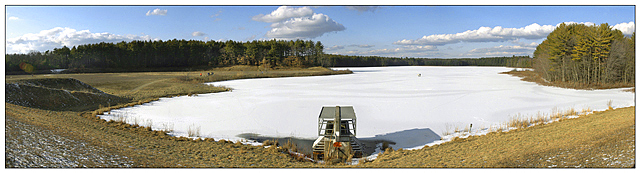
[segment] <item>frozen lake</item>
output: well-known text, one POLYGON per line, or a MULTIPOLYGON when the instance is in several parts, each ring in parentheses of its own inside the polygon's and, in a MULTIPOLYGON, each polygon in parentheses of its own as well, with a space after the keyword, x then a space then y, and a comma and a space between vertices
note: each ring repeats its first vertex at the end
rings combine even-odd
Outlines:
MULTIPOLYGON (((353 105, 357 118, 357 138, 381 137, 389 133, 411 132, 427 129, 439 135, 453 127, 463 128, 471 124, 476 128, 487 127, 505 122, 517 114, 532 116, 539 112, 550 114, 554 108, 561 110, 590 108, 597 110, 606 109, 608 100, 612 100, 614 107, 625 107, 635 105, 633 92, 624 92, 620 89, 586 91, 542 86, 533 83, 521 81, 518 77, 498 73, 512 70, 505 67, 437 67, 411 66, 409 67, 381 67, 349 68, 354 74, 343 75, 308 77, 250 79, 209 83, 215 85, 221 85, 233 88, 233 92, 203 94, 193 97, 186 96, 170 98, 163 98, 158 101, 129 108, 112 111, 112 115, 101 116, 107 120, 118 114, 134 117, 140 121, 152 120, 153 129, 162 129, 163 124, 173 124, 174 134, 185 136, 189 127, 201 127, 201 136, 219 139, 239 140, 237 135, 243 133, 254 133, 267 136, 313 138, 317 138, 317 119, 322 106, 353 105)), ((399 147, 411 147, 425 144, 424 141, 417 141, 399 147)), ((421 137, 410 133, 405 133, 399 136, 421 137)))

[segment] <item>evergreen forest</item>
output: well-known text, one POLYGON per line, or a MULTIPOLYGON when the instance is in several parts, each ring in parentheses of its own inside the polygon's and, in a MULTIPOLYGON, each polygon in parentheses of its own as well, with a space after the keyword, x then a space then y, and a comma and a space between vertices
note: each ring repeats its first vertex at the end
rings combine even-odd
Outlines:
POLYGON ((499 57, 489 58, 457 58, 453 59, 437 58, 398 58, 371 56, 355 56, 324 54, 322 42, 305 41, 301 40, 289 41, 277 40, 244 42, 230 41, 220 42, 216 41, 178 40, 174 39, 166 41, 133 41, 129 42, 88 44, 69 47, 55 48, 51 51, 39 52, 35 51, 25 54, 9 54, 5 55, 6 74, 19 74, 24 73, 26 64, 33 69, 30 73, 36 70, 67 69, 76 69, 72 71, 87 71, 78 69, 103 69, 94 71, 103 71, 108 68, 112 71, 162 71, 189 68, 197 68, 220 67, 240 65, 260 66, 264 68, 297 67, 310 67, 314 66, 333 67, 398 66, 424 65, 435 66, 498 66, 531 67, 531 58, 527 56, 499 57))
POLYGON ((534 52, 533 69, 545 79, 552 82, 560 82, 577 83, 589 86, 594 86, 610 84, 618 84, 632 86, 635 81, 635 32, 629 37, 625 37, 622 32, 605 23, 599 25, 569 24, 562 23, 552 32, 548 35, 546 40, 539 44, 534 52))
POLYGON ((496 66, 519 67, 531 67, 532 59, 528 56, 495 57, 471 58, 408 58, 410 57, 402 58, 372 56, 358 56, 336 55, 330 54, 325 56, 327 56, 328 62, 331 66, 340 67, 361 67, 384 66, 496 66))
POLYGON ((215 67, 239 65, 263 66, 267 68, 280 66, 285 67, 295 67, 316 66, 320 63, 324 47, 320 42, 298 40, 292 41, 278 41, 274 40, 266 41, 237 42, 231 40, 224 42, 213 41, 179 40, 174 39, 166 41, 133 41, 129 42, 88 44, 71 47, 56 48, 52 51, 41 52, 33 51, 27 54, 7 54, 5 61, 6 71, 21 71, 20 64, 25 63, 29 64, 40 70, 51 69, 120 69, 120 71, 135 71, 141 69, 151 70, 156 69, 200 67, 215 67))

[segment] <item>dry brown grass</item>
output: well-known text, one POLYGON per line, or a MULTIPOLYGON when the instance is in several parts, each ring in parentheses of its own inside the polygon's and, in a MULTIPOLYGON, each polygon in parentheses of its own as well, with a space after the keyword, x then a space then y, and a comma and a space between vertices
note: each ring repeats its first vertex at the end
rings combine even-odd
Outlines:
POLYGON ((468 138, 460 138, 451 142, 411 151, 401 150, 385 153, 372 162, 360 165, 356 167, 392 167, 461 168, 509 168, 514 167, 525 168, 534 167, 538 168, 551 167, 633 167, 635 163, 635 107, 630 107, 595 113, 573 119, 565 119, 555 123, 538 125, 527 128, 514 130, 507 132, 493 132, 483 136, 472 136, 468 138))
MULTIPOLYGON (((345 165, 323 165, 300 161, 292 157, 281 147, 254 147, 222 140, 202 139, 193 140, 185 137, 176 138, 166 134, 174 129, 172 124, 164 124, 166 130, 154 131, 148 126, 126 124, 126 119, 121 122, 100 120, 95 115, 107 113, 112 109, 140 104, 165 96, 194 94, 225 90, 196 83, 183 82, 175 78, 186 73, 183 72, 162 72, 158 73, 92 74, 64 74, 56 77, 73 77, 111 94, 132 98, 134 102, 125 104, 106 106, 95 105, 97 109, 89 112, 53 111, 24 107, 6 103, 5 114, 12 120, 28 123, 51 131, 57 135, 85 142, 89 145, 105 149, 108 153, 128 157, 135 167, 314 167, 336 166, 340 167, 345 165)), ((632 107, 597 113, 572 120, 563 120, 557 123, 535 126, 505 133, 494 132, 482 137, 459 138, 452 142, 415 151, 400 150, 394 151, 390 148, 375 161, 356 165, 364 167, 545 167, 549 166, 568 167, 578 165, 586 167, 612 167, 629 165, 608 165, 603 162, 590 162, 584 161, 604 154, 628 157, 631 149, 632 158, 635 158, 635 142, 635 114, 632 107), (548 162, 541 158, 559 158, 548 162)), ((5 76, 7 82, 22 78, 32 78, 31 76, 5 76)), ((18 135, 4 140, 11 141, 26 140, 18 135)), ((237 71, 228 70, 230 75, 238 75, 237 71)), ((33 78, 48 78, 50 76, 37 75, 33 78)), ((192 71, 188 76, 198 73, 192 71)))
MULTIPOLYGON (((193 140, 188 138, 177 138, 168 135, 164 132, 152 130, 148 127, 138 126, 116 121, 106 121, 98 118, 89 113, 50 111, 19 106, 11 104, 6 104, 5 114, 15 121, 26 122, 53 132, 57 135, 84 142, 88 145, 105 149, 111 154, 125 156, 133 161, 133 167, 249 167, 309 167, 314 165, 310 163, 298 162, 280 150, 258 147, 223 141, 214 141, 210 139, 193 140)), ((8 141, 18 141, 26 139, 17 135, 16 138, 7 138, 8 141)), ((80 163, 89 162, 99 162, 100 160, 84 161, 80 163)), ((23 146, 28 149, 35 146, 23 146)))
POLYGON ((162 125, 161 123, 161 127, 160 131, 164 133, 170 133, 174 131, 174 124, 172 123, 163 123, 162 125))
POLYGON ((577 112, 574 108, 569 109, 565 111, 561 111, 556 108, 555 107, 549 115, 538 112, 537 114, 533 115, 528 115, 518 114, 511 116, 507 122, 501 123, 497 125, 492 125, 487 128, 483 127, 478 127, 474 128, 472 129, 471 125, 462 128, 458 126, 454 126, 449 124, 445 124, 445 131, 441 132, 443 136, 454 135, 463 135, 472 133, 474 129, 476 132, 485 130, 490 133, 495 132, 503 132, 508 131, 514 129, 522 129, 527 128, 533 126, 545 124, 552 122, 559 121, 577 116, 584 116, 592 112, 591 108, 587 108, 577 112))
POLYGON ((261 69, 254 66, 234 66, 232 67, 216 68, 205 71, 181 72, 146 72, 124 73, 98 73, 76 74, 49 74, 30 76, 32 75, 11 75, 5 76, 5 81, 9 83, 21 80, 42 79, 69 78, 77 79, 106 93, 131 99, 135 102, 164 97, 168 97, 228 91, 232 89, 221 86, 216 86, 206 85, 202 83, 228 80, 254 78, 263 78, 286 77, 327 75, 342 74, 348 74, 353 72, 347 70, 341 71, 334 71, 321 67, 301 68, 261 69), (211 72, 213 75, 204 75, 211 72))
MULTIPOLYGON (((166 134, 173 131, 173 124, 162 124, 162 130, 156 131, 151 130, 152 121, 122 116, 113 120, 107 121, 100 119, 96 115, 110 114, 110 110, 142 104, 157 100, 161 97, 228 91, 229 88, 211 86, 196 82, 186 82, 177 78, 181 76, 193 77, 200 72, 150 72, 146 73, 101 73, 83 74, 31 75, 21 75, 5 76, 5 80, 9 83, 27 79, 43 79, 47 80, 53 78, 75 78, 107 93, 131 99, 130 103, 112 104, 94 104, 95 108, 91 111, 50 111, 14 105, 6 103, 5 115, 18 122, 26 123, 50 130, 57 135, 76 140, 84 141, 92 147, 104 148, 108 153, 121 156, 125 156, 134 162, 133 167, 280 167, 306 167, 319 166, 306 162, 299 162, 280 147, 272 147, 268 148, 249 146, 222 140, 217 142, 212 139, 198 139, 194 140, 184 137, 173 137, 166 134)), ((316 68, 311 70, 299 69, 288 69, 272 70, 285 75, 263 76, 272 77, 312 75, 327 75, 326 70, 316 68)), ((232 68, 228 72, 215 72, 218 76, 241 75, 256 73, 245 68, 239 73, 232 68)), ((20 136, 29 134, 18 134, 4 140, 17 141, 28 139, 20 136)), ((193 127, 191 136, 200 136, 198 127, 193 127)), ((83 162, 99 162, 102 160, 83 160, 83 162)), ((26 147, 40 147, 36 145, 26 147)), ((57 147, 69 147, 62 145, 57 147)))
POLYGON ((199 137, 201 136, 200 131, 201 133, 201 127, 199 126, 197 126, 193 124, 189 126, 187 132, 188 137, 199 137))
MULTIPOLYGON (((534 82, 540 85, 547 86, 552 86, 564 88, 579 89, 591 90, 594 89, 603 89, 622 88, 635 87, 634 83, 626 83, 604 84, 592 84, 588 85, 583 83, 575 82, 557 82, 559 81, 550 82, 542 78, 539 74, 535 72, 530 70, 521 71, 511 70, 513 71, 503 72, 499 74, 507 74, 523 78, 521 80, 529 82, 534 82)), ((635 92, 635 89, 630 89, 629 92, 635 92)))
POLYGON ((203 75, 204 76, 194 75, 186 75, 178 77, 176 79, 183 82, 192 83, 202 83, 222 81, 229 80, 241 79, 258 78, 267 78, 288 77, 311 76, 331 75, 344 74, 349 74, 353 72, 346 70, 334 71, 319 67, 315 67, 304 69, 289 69, 267 70, 258 70, 257 67, 245 67, 241 66, 237 67, 236 66, 224 68, 213 69, 213 75, 204 75, 209 72, 203 72, 203 75))
POLYGON ((7 81, 5 93, 6 97, 5 101, 13 104, 32 107, 42 109, 63 111, 61 110, 81 111, 99 109, 103 107, 102 105, 114 105, 129 102, 128 99, 104 93, 75 79, 68 79, 55 78, 51 79, 31 79, 15 81, 7 81))
POLYGON ((263 142, 263 146, 277 146, 279 144, 277 140, 266 140, 263 142))

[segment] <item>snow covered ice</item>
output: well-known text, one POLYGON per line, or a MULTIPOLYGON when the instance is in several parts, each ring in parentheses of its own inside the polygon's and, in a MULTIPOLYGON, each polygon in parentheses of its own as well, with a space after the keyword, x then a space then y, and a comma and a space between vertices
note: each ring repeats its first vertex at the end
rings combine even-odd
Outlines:
POLYGON ((443 132, 452 130, 456 127, 462 129, 472 124, 474 129, 504 123, 517 114, 534 116, 538 113, 550 114, 554 108, 561 110, 590 108, 594 110, 603 110, 607 108, 607 102, 611 100, 614 108, 634 106, 634 93, 621 91, 625 89, 591 90, 579 90, 542 86, 505 74, 498 74, 514 69, 503 67, 448 67, 410 66, 408 67, 379 67, 349 68, 355 74, 326 76, 252 79, 236 80, 210 83, 208 84, 233 88, 233 92, 225 92, 168 98, 142 105, 112 111, 112 115, 103 115, 103 119, 111 119, 118 115, 123 115, 137 119, 142 122, 152 119, 153 129, 162 129, 163 124, 172 124, 174 131, 173 135, 186 136, 189 127, 201 127, 200 136, 218 139, 241 140, 236 135, 243 133, 255 133, 263 136, 313 138, 317 137, 317 119, 322 106, 353 105, 357 118, 357 137, 363 139, 387 139, 395 142, 394 148, 410 148, 422 146, 439 139, 443 132))

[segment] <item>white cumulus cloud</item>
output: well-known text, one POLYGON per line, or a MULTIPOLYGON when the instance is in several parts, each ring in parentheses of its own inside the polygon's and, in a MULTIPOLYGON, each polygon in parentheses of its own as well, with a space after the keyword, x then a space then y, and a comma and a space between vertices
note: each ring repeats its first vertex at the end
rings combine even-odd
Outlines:
MULTIPOLYGON (((442 34, 426 35, 417 39, 405 39, 394 42, 394 44, 403 45, 438 45, 438 46, 463 42, 495 42, 512 41, 520 39, 539 39, 546 38, 548 34, 552 32, 555 28, 561 24, 561 23, 555 25, 541 25, 534 23, 527 26, 519 28, 504 28, 500 26, 492 27, 481 27, 475 30, 468 30, 464 32, 452 34, 442 34)), ((621 30, 626 35, 630 35, 635 29, 635 25, 632 21, 628 23, 623 23, 617 24, 612 28, 621 30)), ((566 24, 584 24, 588 26, 595 25, 593 22, 563 22, 566 24)))
POLYGON ((38 33, 29 33, 18 37, 6 39, 6 47, 7 53, 27 53, 30 51, 39 51, 41 52, 64 46, 70 47, 83 44, 90 44, 102 42, 114 42, 138 40, 152 40, 151 36, 145 35, 146 36, 128 35, 118 35, 105 32, 103 33, 93 33, 88 30, 83 30, 79 31, 68 27, 62 28, 61 26, 47 30, 43 30, 38 33))
POLYGON ((19 18, 14 16, 11 16, 7 19, 10 20, 19 20, 19 18))
POLYGON ((353 47, 366 48, 370 48, 375 46, 373 45, 364 44, 360 45, 353 44, 348 46, 353 47))
POLYGON ((146 16, 155 15, 162 15, 162 16, 166 15, 168 10, 161 10, 158 8, 157 8, 153 10, 149 10, 146 14, 146 16))
POLYGON ((296 39, 315 38, 321 36, 326 33, 338 31, 342 31, 346 29, 342 24, 338 23, 327 16, 328 15, 314 13, 309 7, 302 7, 298 8, 283 6, 267 15, 261 14, 253 17, 253 20, 272 23, 270 26, 272 28, 264 35, 267 37, 281 39, 296 39))
POLYGON ((281 6, 279 8, 267 15, 261 14, 252 17, 253 20, 262 22, 271 23, 280 22, 287 19, 300 17, 309 16, 313 15, 313 11, 312 9, 308 7, 304 7, 298 8, 286 6, 281 6))
POLYGON ((251 35, 253 36, 250 36, 244 39, 246 41, 251 41, 255 39, 256 37, 256 35, 251 35))
POLYGON ((203 36, 208 34, 198 31, 193 32, 191 35, 194 36, 203 36))
MULTIPOLYGON (((566 25, 575 24, 583 24, 587 26, 591 26, 596 24, 592 22, 575 22, 571 21, 569 22, 562 22, 566 24, 566 25)), ((556 27, 561 25, 563 23, 558 23, 556 26, 556 27)))
POLYGON ((336 45, 331 47, 325 48, 326 51, 339 50, 346 48, 345 47, 340 45, 336 45))
POLYGON ((412 56, 423 55, 425 52, 438 51, 438 50, 436 46, 428 45, 422 46, 410 45, 406 45, 408 46, 403 46, 396 48, 386 49, 377 49, 364 51, 360 51, 354 50, 346 52, 347 54, 364 55, 371 56, 369 55, 379 56, 383 55, 398 56, 412 56))
POLYGON ((272 29, 267 32, 266 36, 271 38, 294 39, 313 38, 318 37, 326 33, 336 31, 341 31, 346 29, 343 25, 336 22, 331 19, 326 15, 322 14, 314 14, 313 16, 307 17, 293 18, 284 22, 274 23, 271 25, 272 29))
POLYGON ((516 40, 511 41, 511 43, 518 45, 522 47, 527 47, 536 48, 539 44, 535 42, 527 43, 522 42, 518 39, 516 40))
POLYGON ((523 46, 518 45, 514 46, 509 46, 499 45, 501 46, 497 46, 488 48, 479 48, 473 49, 462 55, 465 56, 503 56, 522 55, 530 55, 535 49, 536 48, 529 45, 523 46))
POLYGON ((394 44, 403 45, 443 45, 464 42, 490 42, 509 41, 521 38, 530 39, 537 39, 544 38, 556 28, 552 25, 540 25, 536 23, 520 28, 504 28, 500 26, 492 27, 481 27, 476 30, 469 30, 461 33, 449 34, 440 34, 425 36, 419 39, 411 40, 404 39, 399 41, 394 42, 394 44))
POLYGON ((617 24, 613 26, 613 29, 617 29, 621 31, 624 35, 632 35, 635 30, 635 23, 633 22, 629 22, 627 23, 623 23, 617 24))

